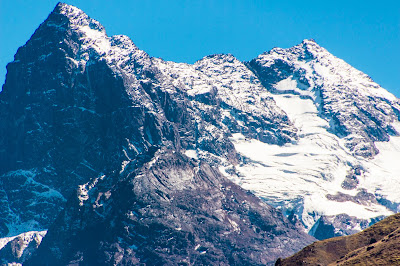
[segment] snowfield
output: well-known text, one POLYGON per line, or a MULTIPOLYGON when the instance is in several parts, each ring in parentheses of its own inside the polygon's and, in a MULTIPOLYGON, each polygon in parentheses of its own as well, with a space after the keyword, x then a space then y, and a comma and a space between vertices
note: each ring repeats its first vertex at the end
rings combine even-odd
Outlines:
MULTIPOLYGON (((318 112, 312 101, 293 94, 278 94, 273 96, 278 106, 284 109, 299 131, 299 141, 281 146, 268 144, 252 139, 248 139, 239 133, 233 135, 232 140, 238 152, 242 155, 252 160, 248 163, 244 163, 236 168, 240 173, 239 178, 233 179, 244 188, 252 191, 272 205, 286 210, 297 209, 298 215, 302 218, 306 228, 310 229, 321 215, 336 215, 344 213, 363 219, 370 219, 378 216, 394 214, 393 212, 375 201, 362 204, 347 201, 341 202, 329 200, 325 195, 335 195, 339 192, 353 196, 363 189, 372 194, 382 196, 394 202, 399 202, 400 183, 399 179, 400 167, 396 161, 400 154, 400 137, 391 137, 391 141, 377 143, 380 152, 374 159, 367 159, 360 157, 354 157, 345 146, 343 140, 328 131, 329 123, 318 116, 318 112), (365 171, 357 188, 348 191, 341 186, 351 166, 362 166, 365 171)), ((292 86, 295 82, 288 82, 285 79, 284 83, 292 86)), ((293 87, 286 87, 286 89, 293 89, 293 87)))

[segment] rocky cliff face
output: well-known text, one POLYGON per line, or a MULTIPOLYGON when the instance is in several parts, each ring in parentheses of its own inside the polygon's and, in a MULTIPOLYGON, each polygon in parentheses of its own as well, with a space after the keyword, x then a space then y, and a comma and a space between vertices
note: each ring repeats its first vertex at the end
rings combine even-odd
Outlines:
MULTIPOLYGON (((171 78, 172 71, 180 66, 149 57, 124 36, 108 37, 100 24, 75 7, 59 3, 55 9, 24 46, 19 49, 13 62, 9 64, 7 78, 0 97, 1 120, 0 131, 1 135, 0 165, 2 205, 1 206, 1 236, 10 236, 29 231, 50 229, 36 256, 29 262, 36 263, 46 257, 48 263, 68 263, 73 261, 120 263, 170 263, 203 261, 207 263, 247 263, 264 264, 283 254, 294 252, 313 239, 285 219, 282 214, 232 183, 220 174, 216 167, 222 164, 236 165, 239 158, 229 137, 232 131, 241 131, 264 142, 282 144, 296 137, 296 130, 270 97, 265 97, 257 104, 264 109, 253 113, 251 103, 242 102, 239 107, 231 106, 233 102, 220 94, 212 84, 218 75, 202 81, 207 88, 194 94, 175 82, 193 77, 171 78), (166 72, 165 65, 172 70, 166 72)), ((261 91, 261 86, 252 73, 241 63, 232 57, 221 56, 214 65, 231 63, 241 66, 240 70, 249 76, 241 78, 261 91)), ((235 89, 224 81, 225 95, 235 89)), ((199 70, 195 70, 202 78, 206 76, 199 70)))
MULTIPOLYGON (((0 152, 3 198, 1 225, 3 235, 19 233, 25 229, 25 225, 34 230, 42 230, 48 227, 76 186, 104 173, 108 173, 120 168, 123 158, 132 157, 152 146, 160 144, 160 139, 152 138, 151 134, 156 134, 163 129, 155 128, 156 112, 152 109, 150 97, 145 93, 135 99, 125 89, 123 77, 115 73, 101 57, 101 52, 95 42, 102 39, 92 39, 88 36, 93 33, 106 36, 102 27, 98 22, 90 19, 82 12, 67 6, 58 5, 55 10, 39 28, 25 46, 19 49, 13 62, 8 65, 8 73, 1 97, 1 146, 5 147, 0 152), (135 106, 131 99, 149 103, 147 109, 143 105, 135 106)), ((113 49, 117 50, 122 47, 132 54, 136 52, 146 60, 146 55, 140 51, 129 41, 121 37, 107 39, 113 49)), ((143 89, 139 84, 135 89, 140 93, 143 89)), ((138 72, 142 71, 141 66, 137 66, 138 72)))
POLYGON ((8 263, 22 263, 32 256, 32 255, 37 249, 41 243, 41 241, 46 234, 46 231, 29 231, 31 232, 26 232, 16 236, 3 238, 0 239, 0 263, 3 265, 8 265, 8 263))
POLYGON ((38 263, 53 264, 87 263, 132 265, 143 263, 151 265, 180 264, 220 264, 224 265, 241 264, 261 265, 269 263, 280 254, 289 254, 298 249, 306 242, 311 242, 312 238, 302 233, 279 212, 267 205, 250 193, 246 193, 239 187, 223 177, 209 166, 171 150, 160 149, 153 155, 148 156, 114 185, 110 187, 107 183, 107 177, 86 185, 80 192, 81 202, 74 197, 57 219, 36 253, 26 264, 34 266, 38 263))

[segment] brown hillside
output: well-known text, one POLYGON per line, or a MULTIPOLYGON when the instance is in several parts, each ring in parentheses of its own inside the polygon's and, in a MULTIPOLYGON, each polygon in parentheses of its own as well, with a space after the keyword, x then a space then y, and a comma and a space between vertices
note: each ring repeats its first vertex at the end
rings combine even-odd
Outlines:
POLYGON ((379 222, 363 231, 353 235, 333 238, 313 243, 294 255, 285 259, 277 261, 276 265, 400 265, 400 214, 395 214, 379 222))

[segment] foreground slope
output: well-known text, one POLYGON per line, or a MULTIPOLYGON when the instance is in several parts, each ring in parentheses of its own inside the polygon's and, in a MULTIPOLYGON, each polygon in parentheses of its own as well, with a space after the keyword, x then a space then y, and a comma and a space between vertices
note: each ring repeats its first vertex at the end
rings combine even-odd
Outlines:
POLYGON ((395 214, 356 234, 349 236, 334 238, 316 242, 308 246, 301 251, 290 257, 282 260, 278 260, 277 265, 398 265, 400 262, 400 214, 395 214))
MULTIPOLYGON (((230 132, 221 110, 230 106, 231 102, 220 98, 217 88, 192 94, 175 82, 163 68, 166 63, 150 57, 138 48, 125 36, 107 36, 104 27, 75 7, 59 4, 24 46, 19 49, 13 62, 9 64, 6 82, 0 95, 0 143, 4 148, 0 150, 1 204, 0 228, 2 236, 12 237, 25 232, 49 230, 41 243, 37 255, 29 262, 35 264, 46 258, 49 264, 69 263, 74 261, 120 263, 180 263, 200 261, 225 264, 234 263, 264 264, 273 261, 277 256, 288 255, 314 240, 298 227, 288 222, 281 213, 219 174, 218 167, 221 162, 232 165, 238 162, 237 152, 229 138, 230 132)), ((255 121, 243 123, 241 127, 249 135, 265 142, 283 144, 296 137, 296 130, 287 117, 271 98, 264 97, 261 111, 253 112, 249 103, 243 102, 236 112, 241 119, 255 121), (261 124, 261 128, 254 128, 254 123, 261 124)), ((244 84, 252 82, 260 90, 261 86, 252 72, 235 59, 228 59, 241 67, 250 76, 242 78, 244 84)), ((21 262, 27 257, 17 255, 15 259, 21 262)), ((239 124, 232 114, 230 124, 239 124)), ((226 86, 225 95, 235 88, 226 86)), ((216 75, 206 82, 213 83, 216 75)))

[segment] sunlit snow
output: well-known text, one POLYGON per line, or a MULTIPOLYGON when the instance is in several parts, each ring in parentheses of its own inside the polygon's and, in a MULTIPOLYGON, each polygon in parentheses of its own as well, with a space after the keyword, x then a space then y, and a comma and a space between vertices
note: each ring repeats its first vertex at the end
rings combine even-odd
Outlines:
MULTIPOLYGON (((328 194, 334 195, 339 192, 353 196, 357 194, 361 189, 365 189, 370 193, 383 196, 395 202, 399 202, 400 180, 399 176, 400 168, 398 161, 400 153, 400 137, 391 137, 390 142, 377 143, 380 152, 374 159, 370 160, 353 156, 344 145, 343 140, 328 131, 329 123, 325 120, 318 116, 318 111, 311 99, 287 93, 273 95, 278 106, 285 110, 291 120, 299 130, 299 139, 296 143, 292 143, 281 146, 266 144, 254 139, 246 139, 242 134, 234 134, 232 140, 238 152, 251 160, 251 163, 243 163, 236 169, 241 173, 238 181, 245 189, 249 189, 275 206, 283 206, 288 209, 295 208, 294 204, 305 204, 302 214, 305 225, 310 229, 319 215, 335 215, 345 213, 351 216, 367 219, 383 215, 389 215, 393 213, 382 205, 374 203, 363 205, 347 201, 343 202, 332 201, 327 198, 328 194), (360 165, 366 170, 357 188, 352 190, 344 190, 341 185, 350 167, 360 165)), ((275 86, 279 91, 298 91, 296 80, 288 79, 275 86)))

